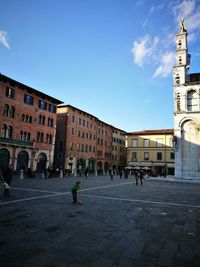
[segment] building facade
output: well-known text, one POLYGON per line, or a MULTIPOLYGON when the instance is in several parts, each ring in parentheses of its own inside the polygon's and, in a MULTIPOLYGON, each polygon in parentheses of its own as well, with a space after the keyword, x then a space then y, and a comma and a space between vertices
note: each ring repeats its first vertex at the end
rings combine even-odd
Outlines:
POLYGON ((96 117, 71 105, 59 105, 57 111, 57 125, 56 138, 55 153, 54 164, 55 168, 61 168, 67 171, 76 175, 78 171, 79 175, 84 172, 87 167, 89 171, 89 173, 96 174, 106 174, 111 166, 112 160, 112 135, 113 127, 110 125, 103 122, 96 117))
POLYGON ((126 148, 127 146, 127 168, 135 168, 133 167, 143 168, 149 170, 152 174, 165 176, 168 175, 174 175, 174 154, 173 139, 174 129, 163 129, 161 130, 146 130, 135 132, 127 133, 126 148))
POLYGON ((176 36, 176 63, 173 70, 174 108, 174 130, 175 152, 175 178, 187 178, 200 179, 200 73, 189 74, 190 60, 190 55, 188 52, 187 36, 187 32, 184 21, 183 19, 180 23, 179 33, 176 36))
POLYGON ((55 143, 56 123, 56 117, 57 119, 56 111, 57 105, 62 103, 62 102, 41 92, 1 74, 0 75, 0 128, 1 126, 0 135, 0 168, 2 169, 7 168, 9 164, 13 165, 15 171, 19 172, 22 170, 27 171, 29 168, 34 171, 42 171, 53 164, 53 159, 55 143))
POLYGON ((125 145, 126 139, 126 132, 123 130, 113 127, 112 146, 112 169, 116 171, 117 173, 119 170, 123 170, 126 165, 126 149, 125 145))

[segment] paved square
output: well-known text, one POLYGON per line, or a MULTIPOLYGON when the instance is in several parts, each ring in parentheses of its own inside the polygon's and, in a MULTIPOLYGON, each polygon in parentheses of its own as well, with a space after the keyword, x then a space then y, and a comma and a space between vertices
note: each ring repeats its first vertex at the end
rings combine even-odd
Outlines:
POLYGON ((121 179, 115 176, 112 182, 109 177, 90 177, 86 180, 82 177, 78 178, 81 182, 81 190, 79 194, 83 204, 79 205, 72 204, 72 197, 70 191, 70 186, 74 178, 67 178, 37 179, 13 179, 10 198, 2 198, 4 188, 0 188, 1 199, 0 206, 0 266, 6 267, 18 266, 22 267, 57 266, 73 267, 84 266, 104 267, 111 266, 148 266, 178 266, 183 267, 200 266, 200 184, 145 180, 144 185, 136 185, 133 179, 121 179))

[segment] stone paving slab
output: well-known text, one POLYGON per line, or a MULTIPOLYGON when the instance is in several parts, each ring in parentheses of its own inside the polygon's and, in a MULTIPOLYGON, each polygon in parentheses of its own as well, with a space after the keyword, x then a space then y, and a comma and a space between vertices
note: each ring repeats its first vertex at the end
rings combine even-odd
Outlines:
POLYGON ((115 267, 124 266, 146 266, 195 267, 200 266, 200 183, 177 182, 162 180, 145 180, 143 185, 136 186, 133 179, 121 179, 115 176, 113 182, 107 177, 90 177, 86 180, 82 177, 76 178, 81 181, 81 189, 79 196, 83 203, 82 205, 75 205, 71 203, 72 199, 70 191, 70 184, 76 179, 71 177, 63 178, 41 179, 13 179, 10 198, 2 198, 4 188, 0 187, 0 266, 7 267, 17 266, 24 267, 40 266, 49 267, 98 266, 103 267, 110 266, 115 267))

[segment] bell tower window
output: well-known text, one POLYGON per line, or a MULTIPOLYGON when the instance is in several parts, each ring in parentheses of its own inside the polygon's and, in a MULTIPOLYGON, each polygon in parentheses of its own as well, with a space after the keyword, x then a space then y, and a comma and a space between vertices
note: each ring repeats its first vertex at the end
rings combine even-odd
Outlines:
POLYGON ((192 111, 197 110, 198 106, 197 100, 198 100, 196 91, 194 90, 190 90, 189 92, 188 90, 187 97, 187 109, 188 111, 192 111))
POLYGON ((178 85, 180 84, 180 76, 177 74, 175 78, 175 84, 178 85))

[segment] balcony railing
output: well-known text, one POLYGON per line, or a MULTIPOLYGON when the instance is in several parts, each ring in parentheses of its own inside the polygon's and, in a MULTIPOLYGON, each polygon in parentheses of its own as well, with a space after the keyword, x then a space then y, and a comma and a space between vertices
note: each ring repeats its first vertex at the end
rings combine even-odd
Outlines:
POLYGON ((0 137, 0 144, 8 145, 17 146, 28 147, 33 148, 34 144, 34 142, 29 141, 25 141, 19 140, 8 138, 0 137))

